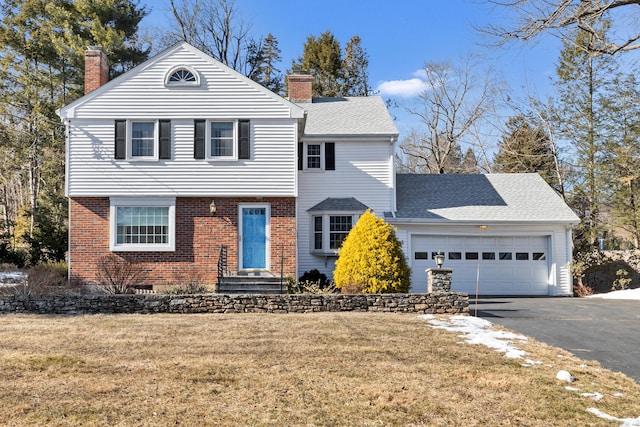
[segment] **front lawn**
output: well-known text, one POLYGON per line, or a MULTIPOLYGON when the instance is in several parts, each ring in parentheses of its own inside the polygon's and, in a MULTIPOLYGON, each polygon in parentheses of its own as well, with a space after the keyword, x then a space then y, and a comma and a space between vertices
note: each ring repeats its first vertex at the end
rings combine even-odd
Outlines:
POLYGON ((462 344, 455 333, 433 328, 415 315, 360 313, 325 313, 276 315, 257 314, 213 315, 96 315, 69 317, 26 315, 0 315, 0 425, 204 426, 209 425, 353 426, 412 425, 513 426, 620 425, 586 411, 590 407, 619 418, 640 417, 640 386, 624 375, 604 370, 597 363, 581 361, 564 351, 532 341, 516 344, 538 363, 525 368, 521 359, 509 359, 485 346, 462 344), (579 380, 569 386, 555 378, 557 371, 568 370, 579 380), (583 394, 593 392, 604 395, 600 401, 583 394))

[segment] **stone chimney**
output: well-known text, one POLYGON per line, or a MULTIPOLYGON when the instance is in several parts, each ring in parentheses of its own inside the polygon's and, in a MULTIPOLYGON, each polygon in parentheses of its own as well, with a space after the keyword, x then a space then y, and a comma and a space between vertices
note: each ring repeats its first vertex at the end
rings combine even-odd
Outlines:
POLYGON ((291 102, 298 103, 308 103, 312 102, 312 89, 313 77, 310 75, 303 72, 295 72, 287 77, 288 93, 288 97, 291 102))
POLYGON ((108 81, 108 63, 106 54, 102 48, 97 46, 89 46, 85 52, 85 81, 84 85, 85 89, 85 95, 102 86, 108 81))

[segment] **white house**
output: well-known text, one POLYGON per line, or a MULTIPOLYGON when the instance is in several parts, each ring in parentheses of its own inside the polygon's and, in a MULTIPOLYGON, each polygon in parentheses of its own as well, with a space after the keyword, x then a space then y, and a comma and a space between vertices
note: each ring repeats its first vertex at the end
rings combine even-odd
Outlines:
POLYGON ((85 96, 58 111, 67 128, 66 192, 70 209, 69 254, 70 278, 86 284, 98 282, 100 259, 113 255, 135 263, 148 272, 148 285, 154 286, 194 279, 213 284, 222 276, 251 275, 296 277, 313 268, 331 276, 340 243, 367 207, 396 226, 413 271, 412 292, 426 292, 425 268, 433 265, 432 252, 445 251, 446 266, 454 268, 453 289, 472 292, 478 280, 482 294, 571 295, 571 227, 578 219, 538 175, 395 175, 393 160, 398 133, 380 97, 311 99, 311 75, 289 75, 289 100, 280 97, 186 43, 179 43, 112 81, 106 82, 106 57, 100 49, 87 50, 85 96))

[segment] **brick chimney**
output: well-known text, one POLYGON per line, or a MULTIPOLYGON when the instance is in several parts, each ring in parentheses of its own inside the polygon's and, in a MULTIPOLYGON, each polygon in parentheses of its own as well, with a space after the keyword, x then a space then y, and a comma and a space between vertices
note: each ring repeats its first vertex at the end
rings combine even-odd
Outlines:
POLYGON ((312 102, 312 90, 313 76, 310 75, 303 72, 295 72, 287 77, 288 95, 290 101, 296 103, 308 103, 312 102))
POLYGON ((85 52, 85 81, 84 85, 85 89, 85 95, 102 86, 108 81, 108 63, 106 54, 102 48, 97 46, 89 46, 85 52))

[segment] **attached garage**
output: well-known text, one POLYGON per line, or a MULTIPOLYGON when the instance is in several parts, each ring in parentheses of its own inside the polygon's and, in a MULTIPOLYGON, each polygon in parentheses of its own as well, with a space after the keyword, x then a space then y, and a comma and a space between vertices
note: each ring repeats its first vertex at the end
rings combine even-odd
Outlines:
POLYGON ((572 254, 572 228, 580 220, 548 184, 537 174, 439 175, 399 174, 397 178, 397 211, 385 215, 388 222, 395 225, 412 270, 411 292, 427 292, 426 268, 435 268, 434 254, 440 251, 446 256, 443 267, 453 269, 452 290, 476 295, 476 288, 480 295, 545 296, 572 296, 570 265, 572 254))
POLYGON ((436 252, 441 251, 446 255, 443 267, 454 269, 452 291, 466 292, 473 296, 477 291, 484 295, 548 295, 551 270, 549 260, 549 236, 453 236, 421 235, 411 236, 412 291, 417 292, 426 292, 426 269, 435 267, 434 256, 436 252))

